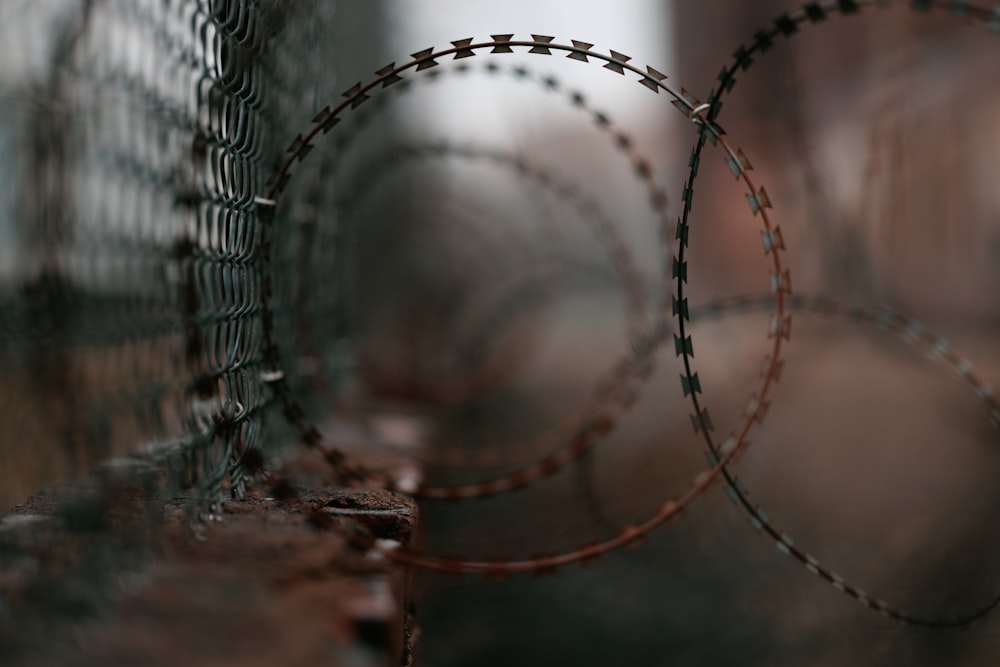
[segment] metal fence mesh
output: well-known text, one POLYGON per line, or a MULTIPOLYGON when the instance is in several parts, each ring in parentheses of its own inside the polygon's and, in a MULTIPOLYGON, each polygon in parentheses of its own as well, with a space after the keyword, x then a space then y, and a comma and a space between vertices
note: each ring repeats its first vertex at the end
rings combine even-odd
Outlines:
MULTIPOLYGON (((957 1, 828 0, 767 17, 751 35, 695 93, 640 59, 564 35, 481 33, 384 61, 376 52, 387 28, 365 34, 341 13, 382 11, 323 0, 51 0, 0 5, 0 289, 0 502, 5 508, 52 483, 75 479, 102 462, 152 463, 196 526, 229 497, 240 497, 261 462, 292 441, 323 450, 334 478, 388 487, 430 501, 490 497, 472 510, 443 509, 426 552, 347 531, 358 545, 393 561, 440 571, 504 578, 524 571, 543 574, 620 551, 683 514, 705 490, 724 488, 739 515, 788 559, 865 608, 906 625, 962 626, 986 616, 1000 596, 951 594, 949 556, 976 532, 949 539, 932 526, 891 545, 809 552, 830 525, 868 523, 887 534, 901 525, 887 498, 910 498, 910 475, 937 473, 933 446, 950 437, 973 451, 951 480, 964 491, 990 463, 1000 414, 988 380, 995 375, 998 249, 990 131, 975 128, 997 108, 997 95, 983 91, 982 109, 953 121, 987 68, 977 46, 966 72, 941 74, 964 55, 949 29, 999 30, 998 13, 957 1), (343 461, 343 435, 412 408, 430 421, 434 445, 412 454, 426 484, 343 461), (879 346, 840 349, 850 327, 869 323, 943 368, 973 395, 983 424, 966 433, 967 414, 941 397, 948 389, 911 387, 900 356, 879 346), (840 20, 843 40, 856 14, 872 21, 867 49, 893 21, 914 32, 898 54, 866 56, 802 39, 840 20), (928 545, 944 554, 927 558, 934 594, 915 608, 908 580, 865 570, 914 556, 928 545), (795 493, 821 505, 798 477, 852 490, 857 478, 897 475, 813 519, 795 493), (463 113, 485 124, 517 117, 522 144, 493 145, 448 124, 463 113), (851 401, 865 391, 925 401, 919 414, 851 401), (656 120, 635 133, 611 117, 648 103, 656 120), (546 118, 508 92, 519 85, 561 110, 546 118), (347 428, 334 414, 340 398, 359 401, 361 418, 347 428), (601 76, 625 84, 605 100, 586 86, 601 76), (736 475, 735 462, 750 441, 766 452, 736 475), (952 348, 952 336, 985 358, 984 372, 952 348), (745 324, 711 328, 732 314, 760 324, 753 344, 745 324), (424 95, 438 96, 440 118, 417 118, 424 95), (902 452, 882 468, 864 461, 874 452, 902 452), (461 92, 471 79, 498 93, 495 98, 461 92), (947 23, 948 28, 912 27, 903 15, 947 23), (513 391, 488 393, 527 367, 513 391), (929 90, 911 109, 904 97, 922 85, 929 90), (888 381, 876 391, 854 374, 888 381), (341 82, 340 67, 364 64, 341 82)), ((715 66, 715 44, 680 25, 676 42, 693 54, 681 70, 715 66)), ((729 539, 728 506, 681 530, 692 542, 729 539)), ((985 490, 981 506, 922 495, 923 508, 986 520, 995 497, 985 490)), ((668 576, 638 574, 625 562, 600 590, 667 583, 668 576)), ((699 571, 741 579, 730 566, 742 558, 705 547, 699 571)), ((681 20, 707 23, 704 7, 677 6, 681 20)), ((732 11, 740 37, 757 7, 732 11)), ((680 603, 669 610, 678 629, 691 625, 680 603)), ((786 581, 778 570, 759 581, 786 581)))
MULTIPOLYGON (((25 26, 4 42, 8 53, 3 95, 3 140, 13 161, 5 168, 10 209, 4 212, 5 256, 2 284, 3 387, 4 467, 27 472, 22 484, 11 478, 0 495, 7 504, 47 482, 84 471, 100 459, 129 454, 175 459, 176 485, 194 484, 204 496, 240 481, 233 464, 244 449, 264 446, 264 411, 272 396, 261 376, 260 277, 255 265, 262 229, 254 199, 286 140, 285 129, 308 119, 316 72, 299 66, 306 42, 314 62, 331 63, 333 45, 314 36, 334 19, 332 3, 101 1, 7 4, 3 10, 6 25, 25 26), (44 468, 30 473, 32 460, 44 468)), ((293 346, 298 332, 282 314, 296 294, 298 273, 280 271, 317 247, 309 236, 325 191, 304 182, 300 205, 275 241, 276 310, 282 337, 293 346)))

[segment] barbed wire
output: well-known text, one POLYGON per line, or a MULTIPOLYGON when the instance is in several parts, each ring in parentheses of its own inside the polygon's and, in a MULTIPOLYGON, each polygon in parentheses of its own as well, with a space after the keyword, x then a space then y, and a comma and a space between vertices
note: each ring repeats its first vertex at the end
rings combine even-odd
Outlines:
MULTIPOLYGON (((172 471, 171 494, 191 489, 192 515, 210 512, 229 495, 241 496, 254 473, 250 452, 278 451, 285 427, 306 447, 319 450, 341 483, 386 487, 430 499, 453 500, 487 496, 526 487, 577 461, 618 426, 665 349, 679 364, 682 397, 690 403, 693 432, 707 447, 708 464, 683 492, 669 496, 645 521, 616 527, 612 538, 517 560, 446 557, 378 540, 346 523, 337 525, 354 543, 399 563, 449 572, 505 577, 518 572, 546 573, 632 545, 676 516, 718 482, 754 528, 807 570, 869 609, 909 626, 965 627, 1000 604, 1000 595, 958 616, 940 618, 916 614, 867 593, 812 556, 755 504, 731 466, 747 449, 749 435, 767 417, 790 337, 793 312, 808 311, 873 325, 922 350, 962 380, 1000 428, 1000 411, 989 386, 951 346, 915 320, 886 307, 846 307, 829 298, 793 296, 784 238, 770 211, 772 205, 745 152, 729 139, 719 120, 725 100, 745 74, 778 44, 827 21, 899 6, 921 13, 938 12, 1000 33, 1000 11, 961 0, 827 0, 779 16, 735 51, 704 102, 654 68, 635 66, 628 55, 574 39, 565 44, 548 35, 497 34, 417 51, 345 90, 339 102, 320 110, 282 153, 283 132, 298 125, 303 87, 310 77, 280 45, 285 31, 309 13, 280 2, 270 9, 251 3, 90 1, 55 42, 47 110, 31 120, 31 174, 38 177, 39 200, 25 217, 38 223, 19 283, 0 294, 0 336, 17 382, 0 406, 26 432, 52 441, 74 430, 73 449, 89 441, 120 444, 172 471), (421 457, 460 466, 542 457, 483 483, 415 487, 352 461, 316 427, 322 382, 307 370, 316 324, 347 310, 341 301, 302 303, 311 285, 341 272, 338 262, 317 263, 298 207, 332 204, 334 210, 350 210, 389 168, 414 158, 484 161, 554 193, 590 227, 621 281, 629 348, 600 377, 582 411, 550 431, 485 451, 438 447, 421 457), (401 91, 475 70, 468 60, 486 61, 482 73, 510 76, 563 94, 611 139, 649 201, 662 254, 661 276, 646 282, 600 199, 514 152, 448 141, 405 145, 345 169, 338 160, 367 122, 401 91), (693 302, 688 281, 695 185, 707 144, 718 150, 743 191, 768 264, 769 293, 700 304, 693 302), (635 139, 556 76, 496 63, 512 54, 560 57, 607 70, 666 98, 696 131, 675 223, 667 219, 668 197, 635 139), (721 316, 746 309, 770 311, 762 371, 733 431, 718 441, 695 358, 691 324, 701 315, 721 316), (348 185, 346 200, 324 192, 302 168, 307 162, 348 185), (650 319, 646 285, 660 290, 650 319), (65 399, 45 408, 49 395, 68 388, 65 399), (279 405, 288 426, 267 417, 279 405), (139 32, 153 37, 139 46, 139 32)), ((568 266, 557 254, 537 274, 521 269, 495 289, 496 301, 462 313, 468 336, 455 353, 467 365, 434 385, 437 400, 457 404, 496 384, 517 363, 521 349, 487 350, 503 341, 501 324, 538 302, 536 286, 568 266)), ((313 231, 327 223, 309 219, 313 231)))
MULTIPOLYGON (((770 326, 769 336, 773 341, 773 352, 765 362, 761 385, 746 408, 743 426, 722 444, 719 462, 695 476, 688 491, 665 502, 652 518, 640 524, 627 526, 616 538, 563 553, 518 561, 477 561, 427 556, 403 547, 383 551, 388 558, 409 564, 455 572, 478 572, 501 577, 517 571, 548 571, 569 563, 590 560, 639 539, 673 517, 711 485, 724 466, 740 451, 752 426, 762 420, 767 410, 769 392, 779 376, 781 343, 790 335, 790 317, 784 313, 785 296, 790 290, 790 278, 780 259, 780 232, 772 229, 767 212, 770 205, 765 189, 756 187, 748 172, 749 163, 742 151, 731 146, 719 125, 701 116, 708 108, 686 93, 664 82, 667 77, 652 67, 642 70, 628 63, 630 57, 612 50, 608 56, 591 50, 594 44, 572 39, 572 45, 555 43, 553 36, 533 35, 531 40, 514 40, 512 35, 493 35, 490 41, 475 43, 472 38, 458 40, 436 54, 434 47, 413 53, 410 61, 398 66, 393 63, 376 71, 376 77, 367 83, 356 84, 343 93, 344 101, 315 115, 312 127, 296 137, 286 150, 288 156, 270 179, 266 195, 255 200, 267 228, 273 229, 274 211, 293 174, 293 166, 304 161, 316 146, 313 142, 333 129, 347 113, 363 104, 380 90, 402 80, 405 73, 422 71, 438 66, 440 58, 464 59, 488 48, 491 54, 513 53, 514 47, 525 47, 530 54, 551 55, 553 51, 566 53, 568 58, 585 63, 603 63, 604 68, 624 76, 626 71, 638 75, 638 83, 655 93, 666 92, 677 110, 694 123, 705 126, 716 144, 728 154, 730 166, 748 189, 747 200, 752 215, 759 216, 764 226, 765 251, 773 260, 772 290, 777 296, 777 309, 770 326)), ((673 308, 680 327, 674 338, 677 355, 684 357, 685 375, 681 378, 685 395, 690 395, 695 406, 694 424, 712 448, 711 420, 706 409, 699 405, 700 381, 692 369, 693 348, 690 337, 685 335, 683 322, 687 304, 682 292, 688 275, 682 249, 687 245, 687 230, 679 225, 675 237, 682 242, 670 270, 679 290, 673 308)), ((296 427, 305 446, 319 449, 341 479, 361 484, 377 475, 346 460, 342 453, 326 444, 319 428, 309 422, 301 405, 294 399, 283 377, 274 382, 275 391, 284 405, 286 418, 296 427)), ((271 296, 271 280, 265 269, 261 278, 264 289, 262 305, 266 355, 273 371, 280 374, 283 365, 281 355, 272 334, 273 320, 268 304, 271 296)), ((605 435, 616 422, 610 415, 601 414, 580 435, 566 455, 585 447, 588 439, 605 435)), ((502 491, 531 481, 514 474, 490 491, 502 491)), ((267 267, 270 239, 261 244, 261 266, 267 267)), ((361 536, 353 537, 372 549, 379 548, 375 541, 361 536)), ((684 199, 690 207, 691 185, 686 187, 684 199)), ((636 354, 649 354, 653 346, 651 342, 636 354)))
MULTIPOLYGON (((552 188, 562 197, 577 200, 574 205, 582 219, 592 225, 612 264, 626 282, 629 313, 628 338, 637 343, 645 327, 645 300, 637 268, 633 265, 629 251, 610 219, 600 212, 600 203, 587 198, 572 184, 553 182, 554 176, 540 168, 534 167, 516 155, 492 151, 481 156, 506 165, 545 186, 552 188)), ((537 73, 522 64, 506 67, 490 60, 479 71, 490 76, 503 76, 542 86, 544 90, 565 94, 570 105, 588 115, 596 127, 608 134, 616 148, 631 165, 633 175, 642 183, 649 194, 649 203, 661 226, 670 225, 666 215, 667 199, 663 189, 655 180, 650 160, 638 149, 635 141, 612 121, 607 112, 592 107, 584 93, 566 86, 554 75, 537 73)), ((413 91, 418 83, 429 84, 443 81, 450 77, 466 77, 477 70, 473 65, 464 60, 447 69, 438 68, 430 69, 424 77, 400 81, 388 89, 389 94, 377 97, 357 111, 350 132, 342 132, 333 139, 337 154, 347 151, 360 132, 380 112, 384 110, 391 99, 413 91)), ((535 441, 503 444, 503 451, 464 448, 444 449, 447 445, 439 444, 434 447, 433 457, 454 466, 474 464, 477 459, 489 464, 520 459, 522 451, 532 453, 549 449, 535 441)), ((611 396, 614 377, 621 375, 621 370, 613 370, 597 383, 603 396, 611 396)), ((366 174, 381 174, 382 170, 371 165, 358 170, 366 174)), ((595 400, 595 405, 610 404, 611 398, 595 400)), ((629 362, 624 357, 614 368, 619 368, 629 362)), ((503 320, 505 311, 498 311, 496 316, 503 320)), ((580 430, 575 425, 566 432, 580 430)), ((456 146, 450 152, 461 151, 456 146)))
MULTIPOLYGON (((691 175, 684 189, 684 214, 678 222, 675 238, 681 242, 672 268, 677 287, 672 302, 673 314, 679 314, 679 331, 675 336, 675 344, 678 355, 684 358, 685 371, 681 377, 685 395, 690 396, 696 413, 692 419, 696 432, 703 433, 715 461, 720 460, 720 452, 727 455, 739 447, 753 422, 761 420, 767 408, 767 401, 754 394, 745 412, 748 418, 736 439, 717 446, 711 438, 711 421, 698 399, 700 384, 697 373, 691 370, 693 349, 684 329, 688 308, 684 293, 686 274, 684 251, 688 244, 689 220, 694 181, 700 160, 700 152, 708 138, 719 140, 718 128, 694 118, 700 129, 699 140, 690 160, 691 175)), ((779 228, 772 228, 766 220, 767 196, 764 190, 756 190, 745 174, 752 168, 743 153, 729 149, 729 165, 734 174, 746 182, 752 192, 747 198, 754 214, 760 212, 765 220, 765 230, 762 235, 765 252, 774 257, 774 271, 772 278, 773 302, 778 311, 772 319, 770 336, 776 340, 773 355, 766 360, 760 396, 765 397, 770 385, 777 380, 781 339, 787 339, 790 329, 790 317, 783 314, 783 302, 790 289, 790 278, 780 263, 779 251, 784 249, 779 228)), ((776 539, 780 549, 800 561, 809 569, 864 604, 898 620, 917 625, 962 625, 980 616, 994 606, 995 602, 973 613, 971 617, 945 622, 917 618, 898 610, 879 600, 872 600, 860 589, 846 584, 842 578, 819 565, 813 557, 797 550, 788 535, 773 528, 763 512, 750 505, 735 478, 730 479, 726 470, 726 478, 733 495, 753 516, 755 525, 776 539)), ((505 574, 518 569, 548 569, 568 561, 553 557, 495 568, 483 563, 462 565, 457 562, 394 554, 397 559, 426 566, 459 571, 485 571, 490 574, 505 574)), ((413 65, 379 70, 380 74, 398 77, 398 73, 422 62, 437 64, 430 56, 439 57, 452 54, 472 45, 471 40, 452 43, 457 48, 433 54, 433 50, 419 53, 426 60, 416 60, 413 65)), ((353 105, 364 103, 373 84, 363 87, 359 85, 345 94, 353 105)), ((552 43, 551 39, 542 39, 531 43, 515 44, 548 53, 552 43)), ((301 146, 307 146, 316 132, 300 136, 290 150, 294 154, 301 146)), ((819 15, 814 6, 804 9, 801 20, 816 20, 819 15)), ((337 111, 346 108, 345 103, 319 120, 335 125, 337 111)), ((912 338, 914 322, 905 318, 894 325, 902 326, 912 338)), ((597 547, 592 546, 577 552, 588 557, 601 553, 597 547)), ((719 111, 714 98, 704 110, 711 110, 713 121, 719 111)), ((698 103, 689 99, 686 110, 691 117, 698 103)), ((929 342, 940 352, 943 342, 933 337, 929 342)), ((579 55, 586 61, 586 55, 570 50, 570 56, 579 55)), ((475 47, 497 46, 497 41, 475 47)), ((780 18, 775 25, 788 27, 780 18)), ((839 3, 838 8, 843 9, 851 3, 839 3)), ((583 48, 589 54, 590 44, 583 48)), ((977 394, 983 389, 977 386, 977 394)))
MULTIPOLYGON (((768 514, 761 511, 748 499, 746 490, 727 467, 722 472, 730 498, 749 515, 751 525, 776 543, 778 549, 801 563, 810 571, 865 606, 896 620, 912 625, 932 627, 962 627, 980 618, 1000 604, 1000 595, 964 615, 949 619, 935 619, 914 615, 896 608, 881 600, 872 598, 862 589, 848 583, 837 574, 821 565, 815 558, 796 545, 793 538, 773 525, 768 514)), ((778 37, 792 38, 802 28, 823 22, 830 16, 838 14, 848 17, 867 7, 883 8, 894 3, 871 1, 837 0, 832 2, 806 4, 799 12, 777 16, 770 28, 757 31, 752 41, 736 49, 731 63, 723 67, 718 77, 718 88, 711 93, 707 102, 707 116, 714 121, 720 116, 724 96, 731 93, 737 81, 736 74, 747 72, 760 56, 768 52, 778 37)), ((976 395, 982 399, 992 395, 990 387, 969 374, 968 363, 954 356, 947 341, 928 334, 919 322, 885 310, 875 313, 854 310, 850 312, 853 318, 874 320, 883 328, 889 328, 914 341, 928 345, 940 359, 970 383, 976 395)), ((966 2, 934 2, 930 0, 915 0, 908 4, 916 11, 925 11, 934 8, 948 8, 952 17, 986 23, 994 30, 1000 30, 996 12, 977 8, 966 2)), ((704 144, 713 137, 703 125, 691 156, 689 177, 685 192, 693 187, 704 144)), ((691 208, 689 198, 684 198, 686 203, 678 229, 687 228, 691 208)), ((722 450, 706 437, 712 459, 717 459, 722 450)), ((997 420, 996 406, 988 406, 995 424, 997 420)), ((765 249, 771 241, 765 236, 765 249)))
MULTIPOLYGON (((796 294, 789 297, 788 306, 791 311, 845 320, 850 323, 869 326, 917 350, 921 355, 953 373, 955 378, 968 389, 994 427, 1000 430, 1000 408, 989 385, 979 377, 970 361, 955 351, 949 341, 931 332, 922 322, 902 314, 887 306, 847 305, 829 296, 796 294)), ((984 603, 967 612, 946 619, 925 617, 902 609, 868 593, 806 551, 796 538, 777 526, 772 513, 750 499, 750 492, 740 478, 727 468, 724 474, 726 496, 745 515, 751 527, 774 542, 778 550, 839 591, 882 615, 907 625, 944 628, 966 626, 984 617, 1000 603, 1000 590, 984 603)), ((696 305, 690 309, 691 324, 768 311, 773 308, 775 299, 771 293, 733 296, 696 305)), ((602 516, 597 503, 589 502, 591 509, 609 529, 615 529, 610 520, 602 516)), ((709 461, 714 460, 714 455, 709 454, 709 461)))

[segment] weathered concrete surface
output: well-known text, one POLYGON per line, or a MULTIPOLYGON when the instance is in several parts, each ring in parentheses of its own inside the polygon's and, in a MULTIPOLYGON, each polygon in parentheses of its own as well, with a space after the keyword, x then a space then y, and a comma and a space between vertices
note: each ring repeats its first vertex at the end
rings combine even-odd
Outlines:
POLYGON ((337 529, 356 518, 378 537, 407 542, 413 533, 417 510, 411 500, 383 491, 337 489, 323 484, 315 460, 308 457, 286 465, 284 472, 297 493, 278 501, 264 482, 251 489, 245 501, 226 502, 217 515, 194 530, 180 502, 153 503, 147 490, 132 482, 53 489, 37 495, 4 518, 0 535, 0 659, 3 665, 164 665, 335 665, 354 666, 410 664, 413 627, 406 616, 410 583, 402 570, 351 546, 337 529))

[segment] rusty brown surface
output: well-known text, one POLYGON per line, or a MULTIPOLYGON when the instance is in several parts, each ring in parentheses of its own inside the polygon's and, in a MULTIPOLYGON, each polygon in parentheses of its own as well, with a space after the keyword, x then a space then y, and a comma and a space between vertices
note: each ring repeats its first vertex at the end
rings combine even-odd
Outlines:
POLYGON ((0 613, 4 617, 0 632, 4 665, 400 665, 411 659, 415 624, 406 615, 410 587, 406 573, 383 559, 351 546, 340 530, 355 523, 377 538, 409 542, 416 522, 414 502, 388 491, 341 489, 322 484, 321 476, 309 477, 309 460, 290 463, 285 473, 298 495, 283 501, 273 497, 266 480, 253 484, 245 500, 226 502, 216 514, 193 526, 182 501, 159 503, 136 485, 96 483, 45 490, 18 507, 4 519, 0 536, 0 613))

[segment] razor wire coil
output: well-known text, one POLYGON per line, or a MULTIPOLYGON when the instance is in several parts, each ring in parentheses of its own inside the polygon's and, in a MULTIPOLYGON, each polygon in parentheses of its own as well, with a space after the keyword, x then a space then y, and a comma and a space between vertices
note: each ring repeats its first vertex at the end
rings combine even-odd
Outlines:
MULTIPOLYGON (((646 317, 642 279, 599 203, 510 152, 440 142, 389 153, 382 160, 451 156, 490 161, 553 189, 591 222, 625 288, 630 347, 598 386, 581 419, 541 440, 563 446, 514 472, 478 484, 417 487, 416 495, 437 500, 485 496, 528 486, 584 455, 622 420, 663 348, 681 365, 680 389, 691 408, 691 427, 707 448, 709 465, 644 521, 618 528, 616 536, 567 551, 513 560, 438 557, 407 547, 387 546, 347 527, 350 539, 397 562, 451 572, 503 577, 522 571, 545 573, 574 562, 587 562, 632 543, 683 512, 700 494, 718 482, 755 528, 806 569, 868 608, 905 624, 934 627, 964 626, 991 611, 1000 597, 952 620, 913 614, 860 590, 801 548, 755 504, 730 468, 768 413, 791 334, 793 312, 804 309, 871 323, 925 349, 969 386, 997 425, 1000 415, 990 388, 946 342, 892 309, 846 308, 829 299, 793 296, 782 229, 772 220, 771 201, 744 152, 730 141, 718 118, 738 79, 776 45, 828 20, 904 4, 919 12, 938 11, 1000 32, 999 11, 954 1, 827 0, 781 15, 733 53, 705 102, 676 86, 659 69, 635 66, 628 55, 574 39, 565 44, 548 35, 493 34, 487 41, 466 38, 411 53, 343 91, 340 101, 313 113, 311 122, 288 144, 289 128, 302 126, 303 94, 316 72, 297 63, 293 29, 331 22, 331 11, 299 12, 291 3, 229 2, 134 3, 93 0, 55 41, 49 78, 39 83, 49 103, 23 123, 33 147, 25 165, 42 197, 25 203, 36 228, 19 229, 28 250, 18 261, 22 276, 0 292, 0 335, 24 395, 4 396, 0 409, 19 416, 24 432, 53 440, 65 435, 77 451, 88 441, 103 442, 101 456, 126 453, 170 462, 173 493, 191 486, 193 515, 206 512, 230 495, 241 496, 253 472, 243 466, 248 451, 277 449, 292 431, 304 446, 320 450, 341 482, 394 487, 392 477, 354 463, 321 433, 314 415, 327 408, 310 364, 325 352, 320 324, 343 316, 343 295, 307 303, 310 287, 338 278, 340 255, 324 263, 315 239, 334 244, 342 229, 309 213, 323 207, 348 208, 322 186, 324 177, 340 178, 337 154, 349 148, 348 119, 357 130, 396 93, 451 72, 467 75, 482 60, 486 74, 506 73, 563 93, 615 142, 642 187, 658 226, 663 274, 650 282, 661 291, 651 324, 646 317), (741 186, 769 268, 769 294, 704 305, 692 301, 688 280, 695 185, 706 145, 712 144, 741 186), (496 64, 510 54, 560 57, 608 70, 667 98, 696 133, 675 225, 667 222, 668 193, 630 135, 556 77, 496 64), (732 433, 719 442, 695 358, 691 323, 700 311, 718 315, 744 307, 770 309, 764 367, 732 433), (49 386, 95 389, 67 392, 42 418, 26 419, 22 403, 46 403, 49 386)), ((475 392, 460 383, 442 390, 454 403, 475 392)), ((488 316, 480 326, 487 344, 497 327, 488 316)), ((362 175, 387 171, 378 160, 361 166, 362 175)), ((502 315, 525 307, 516 300, 497 309, 502 315)), ((443 453, 465 465, 476 455, 443 453)), ((547 449, 533 441, 514 450, 547 449)))

